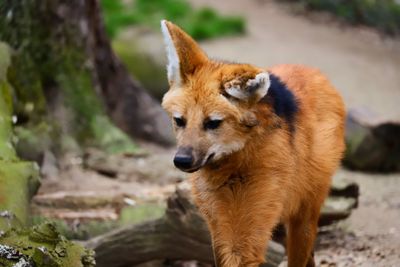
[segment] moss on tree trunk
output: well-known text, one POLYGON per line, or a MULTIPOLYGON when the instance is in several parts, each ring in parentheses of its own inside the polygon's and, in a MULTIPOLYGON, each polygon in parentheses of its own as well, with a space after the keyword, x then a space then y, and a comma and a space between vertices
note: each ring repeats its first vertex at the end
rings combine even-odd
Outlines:
POLYGON ((9 48, 0 42, 0 133, 0 212, 3 212, 3 216, 0 216, 0 230, 5 230, 13 225, 13 216, 17 217, 14 220, 25 224, 28 220, 28 201, 38 187, 39 183, 37 166, 31 162, 22 161, 17 157, 12 144, 12 113, 11 88, 5 76, 10 61, 9 48))
POLYGON ((39 147, 43 150, 56 150, 68 148, 67 144, 71 137, 79 143, 98 146, 110 152, 132 152, 135 148, 128 136, 114 126, 106 115, 100 95, 100 90, 93 69, 93 63, 88 50, 88 24, 84 2, 76 1, 73 12, 68 7, 68 1, 31 1, 23 0, 19 1, 5 0, 0 2, 0 39, 8 43, 14 49, 10 68, 8 72, 8 78, 14 89, 12 93, 19 124, 25 129, 16 133, 21 133, 22 150, 28 145, 39 147), (35 136, 39 139, 52 141, 31 144, 35 136))

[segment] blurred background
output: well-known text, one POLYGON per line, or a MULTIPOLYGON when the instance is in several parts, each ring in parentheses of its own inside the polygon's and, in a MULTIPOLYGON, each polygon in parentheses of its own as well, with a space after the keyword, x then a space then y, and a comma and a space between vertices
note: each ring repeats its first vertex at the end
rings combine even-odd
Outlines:
MULTIPOLYGON (((186 175, 173 168, 174 141, 170 121, 160 106, 160 100, 168 88, 165 69, 166 55, 159 26, 161 19, 168 19, 181 27, 197 40, 210 57, 266 67, 282 63, 304 64, 319 68, 327 75, 343 97, 348 111, 346 126, 346 153, 342 166, 335 175, 330 195, 321 213, 320 229, 315 251, 317 266, 400 266, 400 1, 396 0, 246 0, 215 1, 207 0, 0 0, 0 266, 105 266, 109 267, 148 266, 212 266, 212 254, 207 229, 192 203, 186 175)), ((283 241, 284 233, 278 228, 267 252, 268 266, 285 266, 283 241)))

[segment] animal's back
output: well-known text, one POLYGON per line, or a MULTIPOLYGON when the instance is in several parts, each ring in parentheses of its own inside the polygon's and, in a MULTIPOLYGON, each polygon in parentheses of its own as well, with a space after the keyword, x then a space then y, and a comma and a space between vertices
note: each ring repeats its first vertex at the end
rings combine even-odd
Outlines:
POLYGON ((279 77, 293 93, 298 103, 298 110, 293 137, 294 154, 296 158, 296 174, 289 185, 288 190, 293 192, 293 194, 289 194, 288 205, 293 207, 287 207, 289 212, 299 209, 304 201, 309 202, 311 196, 319 199, 317 202, 322 202, 328 192, 331 177, 339 164, 345 147, 344 142, 344 126, 345 108, 341 97, 337 91, 320 71, 316 69, 300 65, 279 65, 270 69, 271 73, 279 77))

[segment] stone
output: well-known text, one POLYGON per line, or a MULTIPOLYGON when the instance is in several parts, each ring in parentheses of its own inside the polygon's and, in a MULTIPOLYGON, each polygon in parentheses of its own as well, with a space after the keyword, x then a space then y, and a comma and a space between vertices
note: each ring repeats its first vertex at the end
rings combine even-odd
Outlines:
POLYGON ((372 111, 366 108, 349 109, 346 124, 346 144, 347 146, 344 160, 343 161, 344 165, 352 169, 375 172, 392 172, 400 170, 400 120, 388 120, 376 114, 372 111))

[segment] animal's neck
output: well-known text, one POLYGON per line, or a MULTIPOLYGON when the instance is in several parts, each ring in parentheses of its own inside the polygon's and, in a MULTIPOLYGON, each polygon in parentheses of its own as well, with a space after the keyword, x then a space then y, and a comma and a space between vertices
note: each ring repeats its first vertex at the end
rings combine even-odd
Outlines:
POLYGON ((257 167, 253 165, 257 162, 254 157, 258 154, 256 153, 258 148, 259 150, 261 145, 262 140, 258 136, 254 136, 242 149, 229 155, 218 161, 214 163, 210 164, 201 170, 201 175, 213 188, 217 188, 217 187, 227 183, 233 177, 246 177, 251 169, 257 167))

